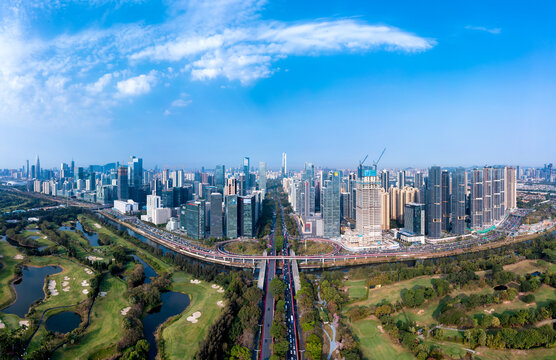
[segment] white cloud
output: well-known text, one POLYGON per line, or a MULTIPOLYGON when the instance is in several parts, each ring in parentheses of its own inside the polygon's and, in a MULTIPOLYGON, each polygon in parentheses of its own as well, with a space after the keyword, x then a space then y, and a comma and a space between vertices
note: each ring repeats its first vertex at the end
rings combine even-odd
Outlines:
POLYGON ((191 104, 192 100, 190 99, 178 99, 174 101, 171 104, 172 107, 185 107, 191 104))
POLYGON ((156 80, 154 73, 151 73, 146 75, 144 74, 121 81, 117 82, 117 88, 120 95, 127 96, 133 96, 142 95, 151 92, 151 85, 153 85, 156 80))
POLYGON ((474 30, 487 32, 493 34, 500 34, 501 32, 501 28, 488 28, 481 26, 472 26, 468 25, 468 26, 464 27, 469 30, 474 30))
POLYGON ((103 91, 107 85, 111 82, 112 78, 112 74, 111 73, 107 73, 99 78, 96 82, 87 86, 87 90, 92 93, 99 93, 103 91))

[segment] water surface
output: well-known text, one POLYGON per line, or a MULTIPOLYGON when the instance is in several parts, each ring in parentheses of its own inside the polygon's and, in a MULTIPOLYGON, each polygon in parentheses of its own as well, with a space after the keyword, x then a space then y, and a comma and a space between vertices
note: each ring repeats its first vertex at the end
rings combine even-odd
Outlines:
POLYGON ((70 332, 78 327, 81 322, 81 317, 77 313, 70 311, 66 311, 54 315, 48 318, 45 324, 46 329, 53 332, 66 333, 70 332))

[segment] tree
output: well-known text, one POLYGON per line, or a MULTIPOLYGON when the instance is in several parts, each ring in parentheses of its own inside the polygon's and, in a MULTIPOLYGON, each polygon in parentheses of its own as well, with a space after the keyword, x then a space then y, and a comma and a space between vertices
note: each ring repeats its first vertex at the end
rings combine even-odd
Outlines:
POLYGON ((315 334, 314 333, 308 336, 306 343, 306 350, 310 355, 313 360, 319 360, 321 359, 322 349, 322 342, 320 338, 315 334))
POLYGON ((283 298, 286 287, 285 283, 279 278, 275 278, 271 281, 270 286, 270 290, 272 295, 275 299, 279 299, 283 298))
POLYGON ((230 352, 230 360, 249 360, 251 357, 251 352, 247 347, 239 345, 234 345, 230 352))

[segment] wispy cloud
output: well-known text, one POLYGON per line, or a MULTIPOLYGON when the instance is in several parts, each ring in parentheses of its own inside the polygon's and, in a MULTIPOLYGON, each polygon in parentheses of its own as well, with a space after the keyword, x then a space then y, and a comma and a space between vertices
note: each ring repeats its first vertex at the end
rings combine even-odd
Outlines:
POLYGON ((500 34, 501 32, 501 28, 489 28, 481 26, 473 26, 469 25, 465 27, 465 29, 472 30, 487 32, 493 34, 500 34))
POLYGON ((154 71, 148 74, 143 74, 124 80, 117 82, 117 88, 120 95, 125 96, 134 96, 146 94, 151 91, 151 86, 157 81, 154 71))

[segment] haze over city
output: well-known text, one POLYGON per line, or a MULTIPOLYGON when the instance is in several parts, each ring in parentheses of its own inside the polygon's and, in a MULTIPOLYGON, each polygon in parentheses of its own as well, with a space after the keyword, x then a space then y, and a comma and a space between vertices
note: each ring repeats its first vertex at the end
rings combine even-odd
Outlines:
POLYGON ((279 168, 280 153, 287 150, 292 168, 300 168, 307 159, 320 166, 353 167, 363 155, 390 148, 383 162, 386 167, 515 164, 542 166, 547 154, 555 154, 551 135, 556 132, 556 107, 553 100, 556 83, 554 9, 553 2, 486 2, 373 3, 369 2, 221 1, 115 1, 6 1, 0 4, 0 124, 3 132, 0 147, 2 166, 19 166, 40 152, 45 167, 58 166, 61 159, 78 159, 81 164, 99 164, 126 159, 129 153, 141 153, 147 166, 198 168, 219 162, 234 166, 242 155, 269 162, 270 168, 279 168))

